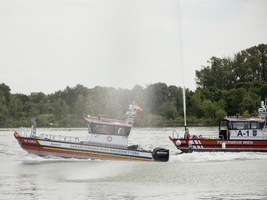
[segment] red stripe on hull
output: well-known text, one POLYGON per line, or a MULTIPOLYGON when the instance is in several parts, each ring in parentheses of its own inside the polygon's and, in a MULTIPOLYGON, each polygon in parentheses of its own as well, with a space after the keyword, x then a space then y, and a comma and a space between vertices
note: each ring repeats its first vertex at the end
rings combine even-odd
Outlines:
POLYGON ((80 151, 76 149, 65 149, 53 147, 44 147, 37 142, 39 141, 36 140, 20 138, 17 138, 23 149, 37 152, 36 154, 41 155, 49 155, 49 153, 58 154, 59 157, 74 157, 72 158, 79 157, 90 158, 109 159, 123 160, 146 161, 153 161, 153 159, 147 158, 137 157, 125 155, 107 154, 109 153, 98 152, 80 151))

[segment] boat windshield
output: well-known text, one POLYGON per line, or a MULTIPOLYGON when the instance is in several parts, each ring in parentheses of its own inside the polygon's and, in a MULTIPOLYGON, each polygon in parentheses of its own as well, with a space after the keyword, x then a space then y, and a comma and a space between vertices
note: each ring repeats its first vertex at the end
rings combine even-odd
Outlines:
POLYGON ((229 126, 230 131, 232 128, 232 130, 235 129, 263 129, 264 125, 264 122, 252 121, 254 122, 248 121, 249 122, 245 121, 240 121, 236 122, 232 121, 229 126))
POLYGON ((131 127, 127 127, 123 126, 115 125, 101 124, 89 123, 89 128, 88 126, 89 133, 96 134, 104 134, 115 135, 128 136, 130 133, 131 127))

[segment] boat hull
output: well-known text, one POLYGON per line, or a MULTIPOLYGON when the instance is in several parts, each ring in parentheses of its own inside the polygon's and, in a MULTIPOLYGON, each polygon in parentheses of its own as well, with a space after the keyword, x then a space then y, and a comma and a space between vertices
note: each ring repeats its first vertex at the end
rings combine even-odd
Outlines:
POLYGON ((178 149, 185 153, 198 152, 267 152, 267 140, 230 140, 210 139, 212 140, 206 139, 179 139, 171 138, 169 139, 173 142, 177 149, 178 149))
POLYGON ((90 159, 108 159, 123 160, 146 161, 153 161, 152 151, 144 151, 123 149, 117 148, 113 148, 97 146, 93 146, 85 144, 80 143, 66 142, 50 140, 42 139, 38 139, 27 137, 21 137, 15 133, 14 135, 21 147, 29 153, 35 154, 39 156, 47 156, 49 155, 66 158, 90 159))

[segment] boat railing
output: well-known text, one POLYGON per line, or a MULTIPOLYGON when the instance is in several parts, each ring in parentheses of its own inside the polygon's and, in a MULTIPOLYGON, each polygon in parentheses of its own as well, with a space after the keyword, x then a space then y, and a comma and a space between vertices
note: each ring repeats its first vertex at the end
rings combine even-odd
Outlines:
MULTIPOLYGON (((191 135, 191 138, 189 139, 219 139, 224 140, 223 136, 222 135, 218 136, 220 135, 201 135, 197 136, 195 135, 191 135)), ((178 140, 179 136, 179 133, 177 131, 173 130, 172 134, 172 138, 177 138, 178 140)))
POLYGON ((52 140, 59 141, 70 142, 79 143, 79 137, 75 137, 67 136, 57 135, 47 134, 41 133, 43 134, 39 135, 39 138, 42 139, 52 140))
POLYGON ((177 132, 174 130, 173 129, 172 138, 176 138, 174 137, 179 138, 179 136, 178 132, 177 132))
MULTIPOLYGON (((70 142, 79 143, 79 137, 75 137, 67 136, 58 135, 46 134, 43 133, 36 138, 42 139, 53 140, 57 141, 61 141, 70 142)), ((32 134, 30 130, 23 126, 22 125, 19 129, 19 134, 23 137, 32 137, 32 134)))
POLYGON ((31 133, 30 130, 23 126, 20 126, 19 131, 19 133, 21 136, 28 137, 29 134, 29 137, 31 133))

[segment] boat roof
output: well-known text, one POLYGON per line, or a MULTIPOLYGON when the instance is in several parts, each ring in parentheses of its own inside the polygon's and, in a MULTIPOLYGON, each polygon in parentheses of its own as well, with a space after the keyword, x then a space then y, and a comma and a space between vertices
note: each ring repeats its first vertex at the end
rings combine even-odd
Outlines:
POLYGON ((122 126, 132 127, 133 123, 125 121, 118 120, 114 119, 110 119, 95 117, 91 117, 87 116, 89 117, 85 117, 86 121, 88 121, 90 123, 100 124, 107 125, 122 126))
POLYGON ((258 116, 256 117, 247 117, 237 116, 233 116, 227 117, 227 116, 224 118, 225 120, 238 122, 238 121, 242 122, 246 121, 245 122, 253 121, 256 122, 254 121, 264 122, 266 117, 267 111, 266 113, 266 108, 265 106, 258 109, 258 116))
POLYGON ((242 117, 236 116, 234 117, 226 117, 223 119, 230 121, 259 121, 263 122, 265 121, 265 117, 242 117))

